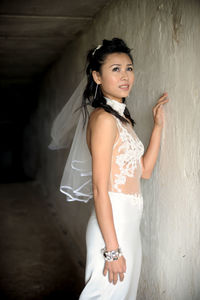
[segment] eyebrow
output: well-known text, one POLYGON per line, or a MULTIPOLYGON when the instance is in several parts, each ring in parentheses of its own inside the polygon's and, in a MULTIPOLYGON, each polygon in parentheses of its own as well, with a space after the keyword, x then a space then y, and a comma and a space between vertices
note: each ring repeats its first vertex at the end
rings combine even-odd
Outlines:
MULTIPOLYGON (((111 68, 113 66, 121 66, 121 64, 113 64, 110 66, 108 67, 111 68)), ((127 64, 127 66, 133 66, 132 62, 131 64, 127 64)))

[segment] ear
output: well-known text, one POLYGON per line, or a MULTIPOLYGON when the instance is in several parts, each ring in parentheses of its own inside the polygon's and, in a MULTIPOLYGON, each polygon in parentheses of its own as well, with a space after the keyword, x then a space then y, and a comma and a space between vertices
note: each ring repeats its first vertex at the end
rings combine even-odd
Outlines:
POLYGON ((101 78, 100 73, 96 71, 92 71, 93 80, 97 83, 95 84, 99 84, 97 85, 101 84, 101 78))

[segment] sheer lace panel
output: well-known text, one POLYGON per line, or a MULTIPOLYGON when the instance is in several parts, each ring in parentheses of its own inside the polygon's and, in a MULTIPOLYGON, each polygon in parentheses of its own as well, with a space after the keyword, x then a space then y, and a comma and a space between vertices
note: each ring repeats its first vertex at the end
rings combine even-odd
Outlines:
POLYGON ((131 124, 123 124, 119 119, 114 116, 117 125, 118 131, 118 135, 114 145, 113 144, 113 149, 111 167, 109 187, 109 191, 117 192, 121 193, 130 194, 140 194, 140 178, 142 174, 141 156, 143 155, 144 151, 144 147, 142 143, 137 136, 133 129, 131 124))

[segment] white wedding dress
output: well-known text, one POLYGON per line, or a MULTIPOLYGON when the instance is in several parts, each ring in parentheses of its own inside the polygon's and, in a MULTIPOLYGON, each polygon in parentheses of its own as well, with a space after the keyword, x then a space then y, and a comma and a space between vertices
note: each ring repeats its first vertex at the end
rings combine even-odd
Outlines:
MULTIPOLYGON (((116 286, 108 281, 108 272, 106 276, 103 275, 104 263, 104 259, 100 250, 105 247, 105 245, 97 220, 94 206, 94 202, 91 215, 88 222, 86 234, 86 241, 87 251, 85 277, 85 286, 78 300, 132 300, 136 299, 138 283, 140 274, 142 253, 140 235, 140 224, 143 208, 143 198, 140 189, 140 180, 142 172, 141 156, 144 154, 144 146, 138 138, 130 124, 124 124, 116 117, 112 115, 115 119, 118 130, 118 134, 113 149, 111 166, 109 187, 108 192, 112 207, 114 221, 118 242, 121 248, 126 261, 126 271, 123 282, 118 279, 116 286)), ((124 110, 125 104, 106 98, 108 104, 121 114, 124 110)))

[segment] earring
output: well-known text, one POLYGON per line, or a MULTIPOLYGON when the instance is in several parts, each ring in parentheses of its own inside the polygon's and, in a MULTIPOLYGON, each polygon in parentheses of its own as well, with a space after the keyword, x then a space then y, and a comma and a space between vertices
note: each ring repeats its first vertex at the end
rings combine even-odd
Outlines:
POLYGON ((98 84, 97 83, 96 88, 94 98, 95 100, 96 97, 98 88, 98 84))

